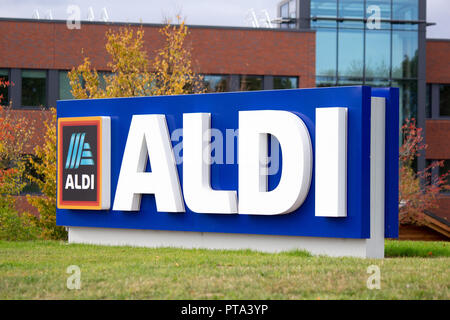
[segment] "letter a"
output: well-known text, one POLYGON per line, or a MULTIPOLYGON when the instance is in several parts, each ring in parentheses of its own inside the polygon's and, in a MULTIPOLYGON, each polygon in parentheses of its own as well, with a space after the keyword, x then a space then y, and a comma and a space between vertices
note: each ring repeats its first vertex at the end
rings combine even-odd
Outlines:
POLYGON ((184 212, 185 210, 178 176, 168 130, 166 120, 164 115, 134 115, 132 119, 124 153, 114 201, 113 210, 136 211, 140 209, 141 194, 155 194, 157 212, 184 212), (152 172, 145 172, 147 160, 149 156, 152 169, 152 172))

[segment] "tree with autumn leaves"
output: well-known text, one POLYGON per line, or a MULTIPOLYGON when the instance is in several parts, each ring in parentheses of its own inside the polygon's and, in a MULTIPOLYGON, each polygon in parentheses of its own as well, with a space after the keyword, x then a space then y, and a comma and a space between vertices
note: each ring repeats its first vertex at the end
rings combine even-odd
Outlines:
POLYGON ((206 92, 201 77, 195 74, 192 68, 191 53, 186 44, 186 38, 188 34, 188 27, 183 23, 173 26, 168 24, 159 31, 165 38, 164 47, 158 50, 154 59, 150 61, 144 48, 144 31, 142 27, 136 30, 130 27, 122 28, 117 32, 109 30, 106 34, 107 41, 106 48, 112 60, 107 64, 113 73, 105 77, 105 88, 101 87, 99 74, 91 65, 89 57, 84 57, 84 63, 69 72, 70 83, 72 88, 71 92, 75 99, 87 99, 144 96, 173 95, 206 92))
MULTIPOLYGON (((27 215, 19 216, 15 208, 16 198, 27 184, 26 172, 31 157, 26 153, 30 146, 33 133, 34 124, 34 120, 25 118, 11 110, 10 106, 0 107, 0 239, 13 240, 25 240, 33 238, 35 235, 33 225, 27 215)), ((0 86, 5 88, 13 84, 0 78, 0 86)), ((0 93, 0 102, 4 99, 0 93)))
POLYGON ((422 225, 424 222, 424 217, 425 211, 438 208, 438 200, 441 192, 449 188, 446 184, 446 180, 449 174, 449 172, 436 176, 431 175, 434 168, 443 166, 443 161, 435 161, 421 171, 416 172, 413 168, 413 162, 419 155, 421 151, 428 147, 423 141, 422 128, 417 128, 415 119, 407 119, 402 127, 403 141, 399 151, 400 170, 399 175, 400 180, 399 189, 399 219, 401 224, 409 224, 422 225))
MULTIPOLYGON (((205 91, 200 77, 192 71, 191 52, 186 46, 185 41, 189 30, 183 22, 176 26, 168 24, 159 31, 165 39, 164 47, 158 50, 154 59, 150 61, 144 48, 144 30, 140 28, 136 30, 130 27, 122 28, 117 32, 109 30, 106 34, 106 49, 111 57, 111 61, 108 65, 112 73, 104 79, 107 85, 103 88, 100 84, 100 79, 97 71, 91 67, 90 59, 86 57, 81 65, 75 68, 68 74, 72 88, 71 93, 75 99, 85 99, 184 94, 191 93, 201 93, 205 91)), ((34 196, 28 195, 27 198, 32 205, 38 208, 40 214, 39 218, 28 216, 31 222, 39 231, 39 237, 47 239, 64 239, 67 235, 65 229, 56 225, 56 114, 53 108, 53 116, 47 127, 44 145, 35 149, 37 158, 29 160, 37 175, 29 176, 30 180, 37 184, 44 196, 34 196)))

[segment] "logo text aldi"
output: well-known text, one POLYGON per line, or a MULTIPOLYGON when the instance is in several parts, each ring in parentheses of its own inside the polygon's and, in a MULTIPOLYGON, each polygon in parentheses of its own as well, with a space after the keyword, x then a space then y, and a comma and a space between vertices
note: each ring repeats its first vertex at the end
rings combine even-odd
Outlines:
POLYGON ((58 207, 69 209, 108 209, 110 205, 110 166, 109 162, 110 154, 110 117, 79 117, 75 118, 58 118, 58 207))

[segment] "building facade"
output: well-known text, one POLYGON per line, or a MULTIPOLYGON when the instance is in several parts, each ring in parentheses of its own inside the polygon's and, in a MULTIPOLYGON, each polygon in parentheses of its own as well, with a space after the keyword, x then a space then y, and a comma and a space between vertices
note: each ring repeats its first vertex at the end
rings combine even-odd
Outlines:
MULTIPOLYGON (((18 19, 0 19, 0 28, 4 31, 0 40, 0 46, 7 49, 2 54, 0 61, 0 76, 15 83, 12 87, 2 89, 4 98, 2 104, 12 103, 13 108, 21 108, 34 109, 40 106, 56 106, 57 99, 67 99, 71 98, 67 72, 83 62, 83 56, 90 57, 93 66, 101 75, 110 72, 108 65, 109 56, 105 48, 106 39, 105 34, 108 29, 117 30, 126 24, 111 23, 81 22, 81 29, 68 29, 65 21, 50 21, 18 19)), ((193 67, 195 72, 204 75, 206 84, 210 91, 225 91, 256 90, 311 87, 315 87, 315 36, 312 30, 303 31, 297 30, 286 31, 273 29, 202 27, 191 26, 187 45, 192 47, 193 67)), ((161 25, 143 24, 145 48, 150 59, 154 58, 156 50, 162 47, 164 38, 159 32, 161 25)), ((141 24, 130 24, 133 28, 138 29, 141 24)))
MULTIPOLYGON (((291 0, 279 3, 278 10, 280 16, 286 19, 279 26, 284 29, 308 29, 316 31, 316 86, 368 85, 374 87, 398 87, 400 91, 400 119, 416 118, 421 127, 425 127, 426 83, 426 0, 291 0)), ((425 163, 423 158, 419 167, 423 168, 425 163)))
MULTIPOLYGON (((316 31, 316 86, 368 85, 374 87, 398 87, 400 91, 400 127, 407 118, 416 118, 419 127, 423 128, 428 149, 418 158, 417 169, 422 170, 434 160, 444 160, 444 167, 434 169, 433 176, 447 172, 450 168, 450 88, 448 84, 450 75, 450 40, 426 40, 426 28, 431 24, 426 21, 426 0, 283 0, 278 5, 278 14, 281 18, 279 28, 286 30, 299 29, 316 31)), ((450 221, 450 198, 444 194, 440 200, 439 215, 450 221)))

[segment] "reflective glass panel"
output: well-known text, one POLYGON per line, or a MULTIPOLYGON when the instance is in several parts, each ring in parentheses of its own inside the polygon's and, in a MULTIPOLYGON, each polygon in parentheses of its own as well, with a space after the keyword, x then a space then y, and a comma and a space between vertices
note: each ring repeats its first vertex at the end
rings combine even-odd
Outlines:
POLYGON ((413 31, 393 31, 392 36, 392 41, 393 45, 392 52, 392 78, 417 78, 418 56, 417 57, 418 50, 418 33, 413 31))
MULTIPOLYGON (((337 0, 311 0, 311 17, 333 18, 337 18, 337 0)), ((336 27, 336 21, 328 20, 315 20, 317 21, 311 20, 311 27, 336 27)))
POLYGON ((417 80, 400 80, 396 81, 393 81, 391 87, 397 87, 400 89, 399 95, 400 99, 399 104, 400 102, 400 108, 399 112, 400 112, 399 118, 400 120, 400 124, 403 124, 404 120, 408 118, 417 118, 417 80))
POLYGON ((377 29, 378 27, 381 29, 390 29, 391 24, 385 20, 391 20, 391 0, 366 0, 366 6, 365 10, 366 18, 368 19, 367 24, 367 29, 377 29), (377 19, 381 19, 378 22, 377 19), (379 22, 379 24, 376 23, 379 22))
POLYGON ((59 99, 62 100, 66 100, 73 99, 73 97, 71 93, 71 90, 70 81, 68 77, 68 71, 60 71, 59 74, 59 99))
POLYGON ((365 74, 366 78, 371 77, 390 77, 390 31, 384 30, 366 30, 366 39, 365 62, 365 74))
POLYGON ((336 76, 337 48, 337 29, 317 29, 316 34, 316 74, 322 76, 336 76))
POLYGON ((262 84, 262 81, 263 77, 261 76, 252 76, 244 75, 240 77, 240 90, 243 91, 263 90, 262 84))
MULTIPOLYGON (((413 21, 418 20, 418 0, 393 0, 393 15, 392 19, 395 20, 413 21)), ((393 25, 393 29, 400 30, 418 30, 418 24, 404 23, 397 23, 393 25)))
POLYGON ((431 91, 432 93, 432 86, 431 84, 427 84, 426 87, 426 118, 431 118, 432 116, 432 96, 431 91))
POLYGON ((363 79, 361 78, 354 78, 340 77, 338 80, 338 86, 352 86, 363 85, 363 79))
MULTIPOLYGON (((355 29, 339 29, 338 42, 338 76, 357 77, 362 77, 363 73, 364 35, 363 30, 355 29)), ((340 25, 345 25, 345 23, 340 23, 340 25)))
MULTIPOLYGON (((364 18, 364 1, 346 0, 340 0, 338 10, 338 16, 342 18, 351 19, 360 19, 364 18)), ((362 29, 364 26, 364 21, 346 21, 345 24, 340 24, 339 27, 352 28, 358 28, 362 29)))
POLYGON ((286 3, 282 5, 280 10, 281 12, 281 17, 284 18, 288 18, 289 16, 289 3, 286 3))
POLYGON ((229 76, 227 75, 204 75, 203 78, 204 83, 207 90, 207 92, 225 92, 229 91, 229 76))
POLYGON ((440 116, 450 117, 450 85, 440 85, 440 93, 439 104, 440 116))
POLYGON ((388 87, 390 86, 390 82, 389 79, 382 79, 370 78, 366 78, 365 85, 373 87, 388 87))
MULTIPOLYGON (((441 175, 446 174, 450 172, 450 160, 446 159, 448 160, 444 160, 444 162, 443 167, 439 167, 439 175, 441 175)), ((450 188, 450 175, 448 175, 445 181, 446 181, 445 184, 448 188, 450 188)), ((449 193, 450 191, 450 189, 444 189, 443 188, 442 192, 449 193)))
POLYGON ((273 89, 289 89, 298 88, 298 78, 296 77, 281 77, 275 76, 273 79, 273 89))
POLYGON ((296 18, 296 0, 291 0, 289 3, 289 17, 292 18, 296 18))
POLYGON ((98 72, 99 80, 99 87, 104 90, 106 90, 106 78, 112 74, 111 72, 105 71, 100 71, 98 72))
MULTIPOLYGON (((6 84, 2 84, 1 86, 0 84, 0 105, 4 106, 9 104, 8 86, 6 84)), ((9 80, 9 71, 6 69, 0 69, 0 79, 4 82, 10 81, 9 80)))
MULTIPOLYGON (((293 18, 293 19, 297 18, 296 9, 296 0, 291 0, 289 3, 289 18, 293 18)), ((296 22, 293 22, 289 23, 289 28, 294 29, 296 28, 296 22)))
POLYGON ((393 20, 417 20, 418 18, 418 0, 393 0, 392 3, 393 16, 393 20))
POLYGON ((316 76, 316 87, 327 87, 336 86, 336 82, 337 82, 335 77, 318 76, 317 78, 316 76))
POLYGON ((374 14, 378 14, 378 12, 381 18, 381 19, 385 19, 387 20, 391 19, 391 0, 366 0, 366 17, 368 17, 374 14))
POLYGON ((22 106, 46 106, 46 80, 47 72, 43 70, 22 70, 22 106))

